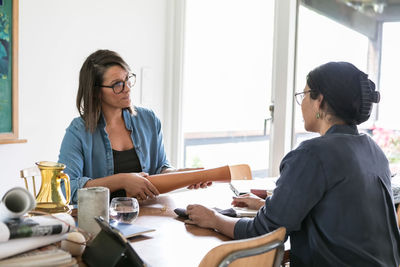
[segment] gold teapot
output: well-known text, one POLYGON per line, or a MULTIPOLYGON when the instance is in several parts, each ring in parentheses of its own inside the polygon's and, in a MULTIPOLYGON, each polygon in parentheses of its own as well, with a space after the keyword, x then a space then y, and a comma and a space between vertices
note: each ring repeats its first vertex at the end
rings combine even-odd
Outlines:
POLYGON ((42 181, 40 189, 38 194, 36 198, 36 206, 35 210, 51 213, 66 212, 70 212, 70 208, 68 205, 70 201, 70 181, 68 175, 62 172, 67 167, 63 164, 54 162, 46 161, 35 162, 41 173, 42 181), (64 180, 65 189, 66 193, 66 200, 62 192, 60 182, 64 180))

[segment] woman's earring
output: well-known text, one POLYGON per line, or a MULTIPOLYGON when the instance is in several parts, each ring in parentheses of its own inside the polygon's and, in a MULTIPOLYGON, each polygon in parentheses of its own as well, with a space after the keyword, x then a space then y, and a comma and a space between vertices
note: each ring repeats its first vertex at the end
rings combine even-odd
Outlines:
POLYGON ((318 111, 316 114, 316 118, 319 119, 321 118, 321 115, 318 111))

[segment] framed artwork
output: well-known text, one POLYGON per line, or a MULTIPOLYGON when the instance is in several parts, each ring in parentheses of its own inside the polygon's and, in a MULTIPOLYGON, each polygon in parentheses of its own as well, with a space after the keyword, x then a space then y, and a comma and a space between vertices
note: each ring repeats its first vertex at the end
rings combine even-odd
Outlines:
POLYGON ((19 140, 18 137, 18 0, 0 0, 0 144, 9 143, 26 142, 26 140, 19 140))

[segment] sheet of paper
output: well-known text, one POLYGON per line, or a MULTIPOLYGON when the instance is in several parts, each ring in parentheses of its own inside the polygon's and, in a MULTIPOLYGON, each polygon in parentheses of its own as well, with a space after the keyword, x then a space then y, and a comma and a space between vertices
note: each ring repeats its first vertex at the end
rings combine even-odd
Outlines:
POLYGON ((237 196, 238 195, 248 193, 253 189, 261 189, 266 190, 271 195, 276 186, 275 182, 276 182, 277 178, 271 177, 269 178, 264 178, 249 180, 233 180, 230 182, 231 188, 237 196))

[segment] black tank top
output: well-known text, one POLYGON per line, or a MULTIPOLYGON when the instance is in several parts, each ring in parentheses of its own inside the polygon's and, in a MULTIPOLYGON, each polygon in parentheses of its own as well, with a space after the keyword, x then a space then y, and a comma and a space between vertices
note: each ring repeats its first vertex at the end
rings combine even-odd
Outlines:
MULTIPOLYGON (((131 149, 123 151, 117 151, 113 149, 114 174, 123 173, 133 173, 131 172, 137 173, 142 172, 142 168, 138 157, 136 152, 134 148, 131 149)), ((115 197, 119 197, 126 196, 126 193, 124 189, 120 189, 110 194, 110 200, 115 197)))

